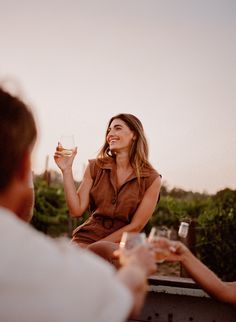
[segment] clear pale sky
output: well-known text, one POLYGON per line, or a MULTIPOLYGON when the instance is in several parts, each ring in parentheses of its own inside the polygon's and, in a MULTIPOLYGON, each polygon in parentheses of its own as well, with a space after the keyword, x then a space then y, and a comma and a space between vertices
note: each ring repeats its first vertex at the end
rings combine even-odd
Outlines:
POLYGON ((188 190, 213 193, 225 187, 236 188, 236 0, 230 0, 73 0, 36 0, 0 0, 0 80, 14 79, 33 108, 40 131, 39 139, 36 148, 33 168, 37 174, 44 170, 46 154, 50 155, 49 168, 56 169, 53 158, 54 149, 61 134, 74 133, 78 147, 78 153, 74 166, 74 175, 77 180, 81 179, 84 166, 89 158, 94 158, 103 143, 105 129, 111 116, 121 112, 132 113, 139 117, 144 126, 150 148, 150 160, 156 169, 160 172, 170 188, 175 186, 188 190))

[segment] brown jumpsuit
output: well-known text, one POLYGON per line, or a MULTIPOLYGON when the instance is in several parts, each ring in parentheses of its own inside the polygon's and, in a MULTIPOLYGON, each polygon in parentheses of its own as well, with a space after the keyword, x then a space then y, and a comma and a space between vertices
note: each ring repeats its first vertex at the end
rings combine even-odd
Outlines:
POLYGON ((89 160, 90 172, 93 179, 93 185, 90 191, 90 200, 89 205, 90 217, 82 224, 74 230, 72 240, 77 243, 90 244, 104 238, 124 226, 130 223, 134 214, 143 198, 145 192, 159 175, 154 169, 144 168, 140 174, 140 186, 137 177, 134 172, 126 180, 119 189, 117 189, 116 182, 116 168, 115 161, 111 158, 107 158, 103 163, 95 161, 97 159, 89 160))

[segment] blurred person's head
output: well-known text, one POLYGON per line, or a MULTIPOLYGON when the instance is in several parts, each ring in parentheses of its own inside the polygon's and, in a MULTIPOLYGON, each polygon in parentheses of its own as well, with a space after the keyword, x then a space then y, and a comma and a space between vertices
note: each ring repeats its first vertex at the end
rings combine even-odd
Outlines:
POLYGON ((12 95, 0 87, 0 205, 8 208, 17 213, 19 209, 21 209, 27 195, 29 188, 29 177, 31 169, 31 153, 36 139, 37 133, 35 122, 32 113, 21 99, 12 95))

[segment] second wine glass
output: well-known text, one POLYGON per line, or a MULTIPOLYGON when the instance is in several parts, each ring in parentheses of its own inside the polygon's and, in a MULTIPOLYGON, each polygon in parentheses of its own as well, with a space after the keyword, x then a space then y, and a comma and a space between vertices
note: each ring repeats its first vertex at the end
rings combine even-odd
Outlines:
POLYGON ((120 248, 130 249, 146 242, 146 234, 144 233, 126 232, 125 231, 122 235, 122 237, 120 243, 120 248))
POLYGON ((154 248, 156 255, 156 262, 159 263, 163 263, 168 257, 170 253, 168 249, 163 247, 159 247, 158 245, 158 241, 159 239, 164 237, 165 238, 170 239, 170 230, 166 227, 152 227, 152 228, 148 237, 148 242, 152 243, 153 242, 155 246, 154 248), (154 243, 157 242, 156 244, 154 243))

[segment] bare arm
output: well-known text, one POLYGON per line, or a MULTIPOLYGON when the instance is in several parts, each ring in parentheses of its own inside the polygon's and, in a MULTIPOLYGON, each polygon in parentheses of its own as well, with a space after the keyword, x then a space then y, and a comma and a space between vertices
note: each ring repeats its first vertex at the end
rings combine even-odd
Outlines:
POLYGON ((89 202, 89 192, 92 186, 93 181, 91 177, 90 170, 88 165, 86 169, 81 183, 77 192, 76 190, 72 170, 72 166, 74 158, 77 152, 77 149, 74 150, 71 156, 64 156, 60 151, 60 147, 57 149, 54 155, 54 158, 59 168, 61 169, 63 177, 63 183, 64 187, 65 197, 69 210, 70 215, 73 217, 79 217, 83 215, 84 211, 88 208, 89 202))
POLYGON ((123 233, 123 232, 127 231, 128 232, 139 232, 143 229, 153 213, 154 210, 157 202, 160 191, 161 184, 161 180, 158 176, 154 181, 151 186, 147 189, 141 202, 139 206, 132 219, 131 223, 125 226, 109 235, 105 238, 103 240, 114 242, 119 242, 123 233))
POLYGON ((195 281, 208 293, 215 298, 222 301, 236 305, 236 282, 227 283, 223 281, 212 271, 206 266, 197 258, 190 251, 184 244, 180 242, 166 241, 164 240, 167 244, 171 252, 170 257, 169 255, 168 260, 181 261, 184 266, 195 281))
POLYGON ((89 164, 86 169, 82 180, 79 187, 78 191, 76 191, 73 178, 72 171, 67 172, 63 172, 63 182, 64 186, 65 196, 70 213, 71 217, 78 217, 82 216, 85 211, 88 208, 89 204, 89 193, 93 182, 90 173, 89 164))
POLYGON ((208 293, 219 300, 230 303, 236 305, 236 282, 232 283, 228 283, 224 282, 217 277, 215 273, 206 266, 198 259, 187 249, 186 249, 181 257, 181 261, 185 267, 191 275, 196 282, 208 293))

